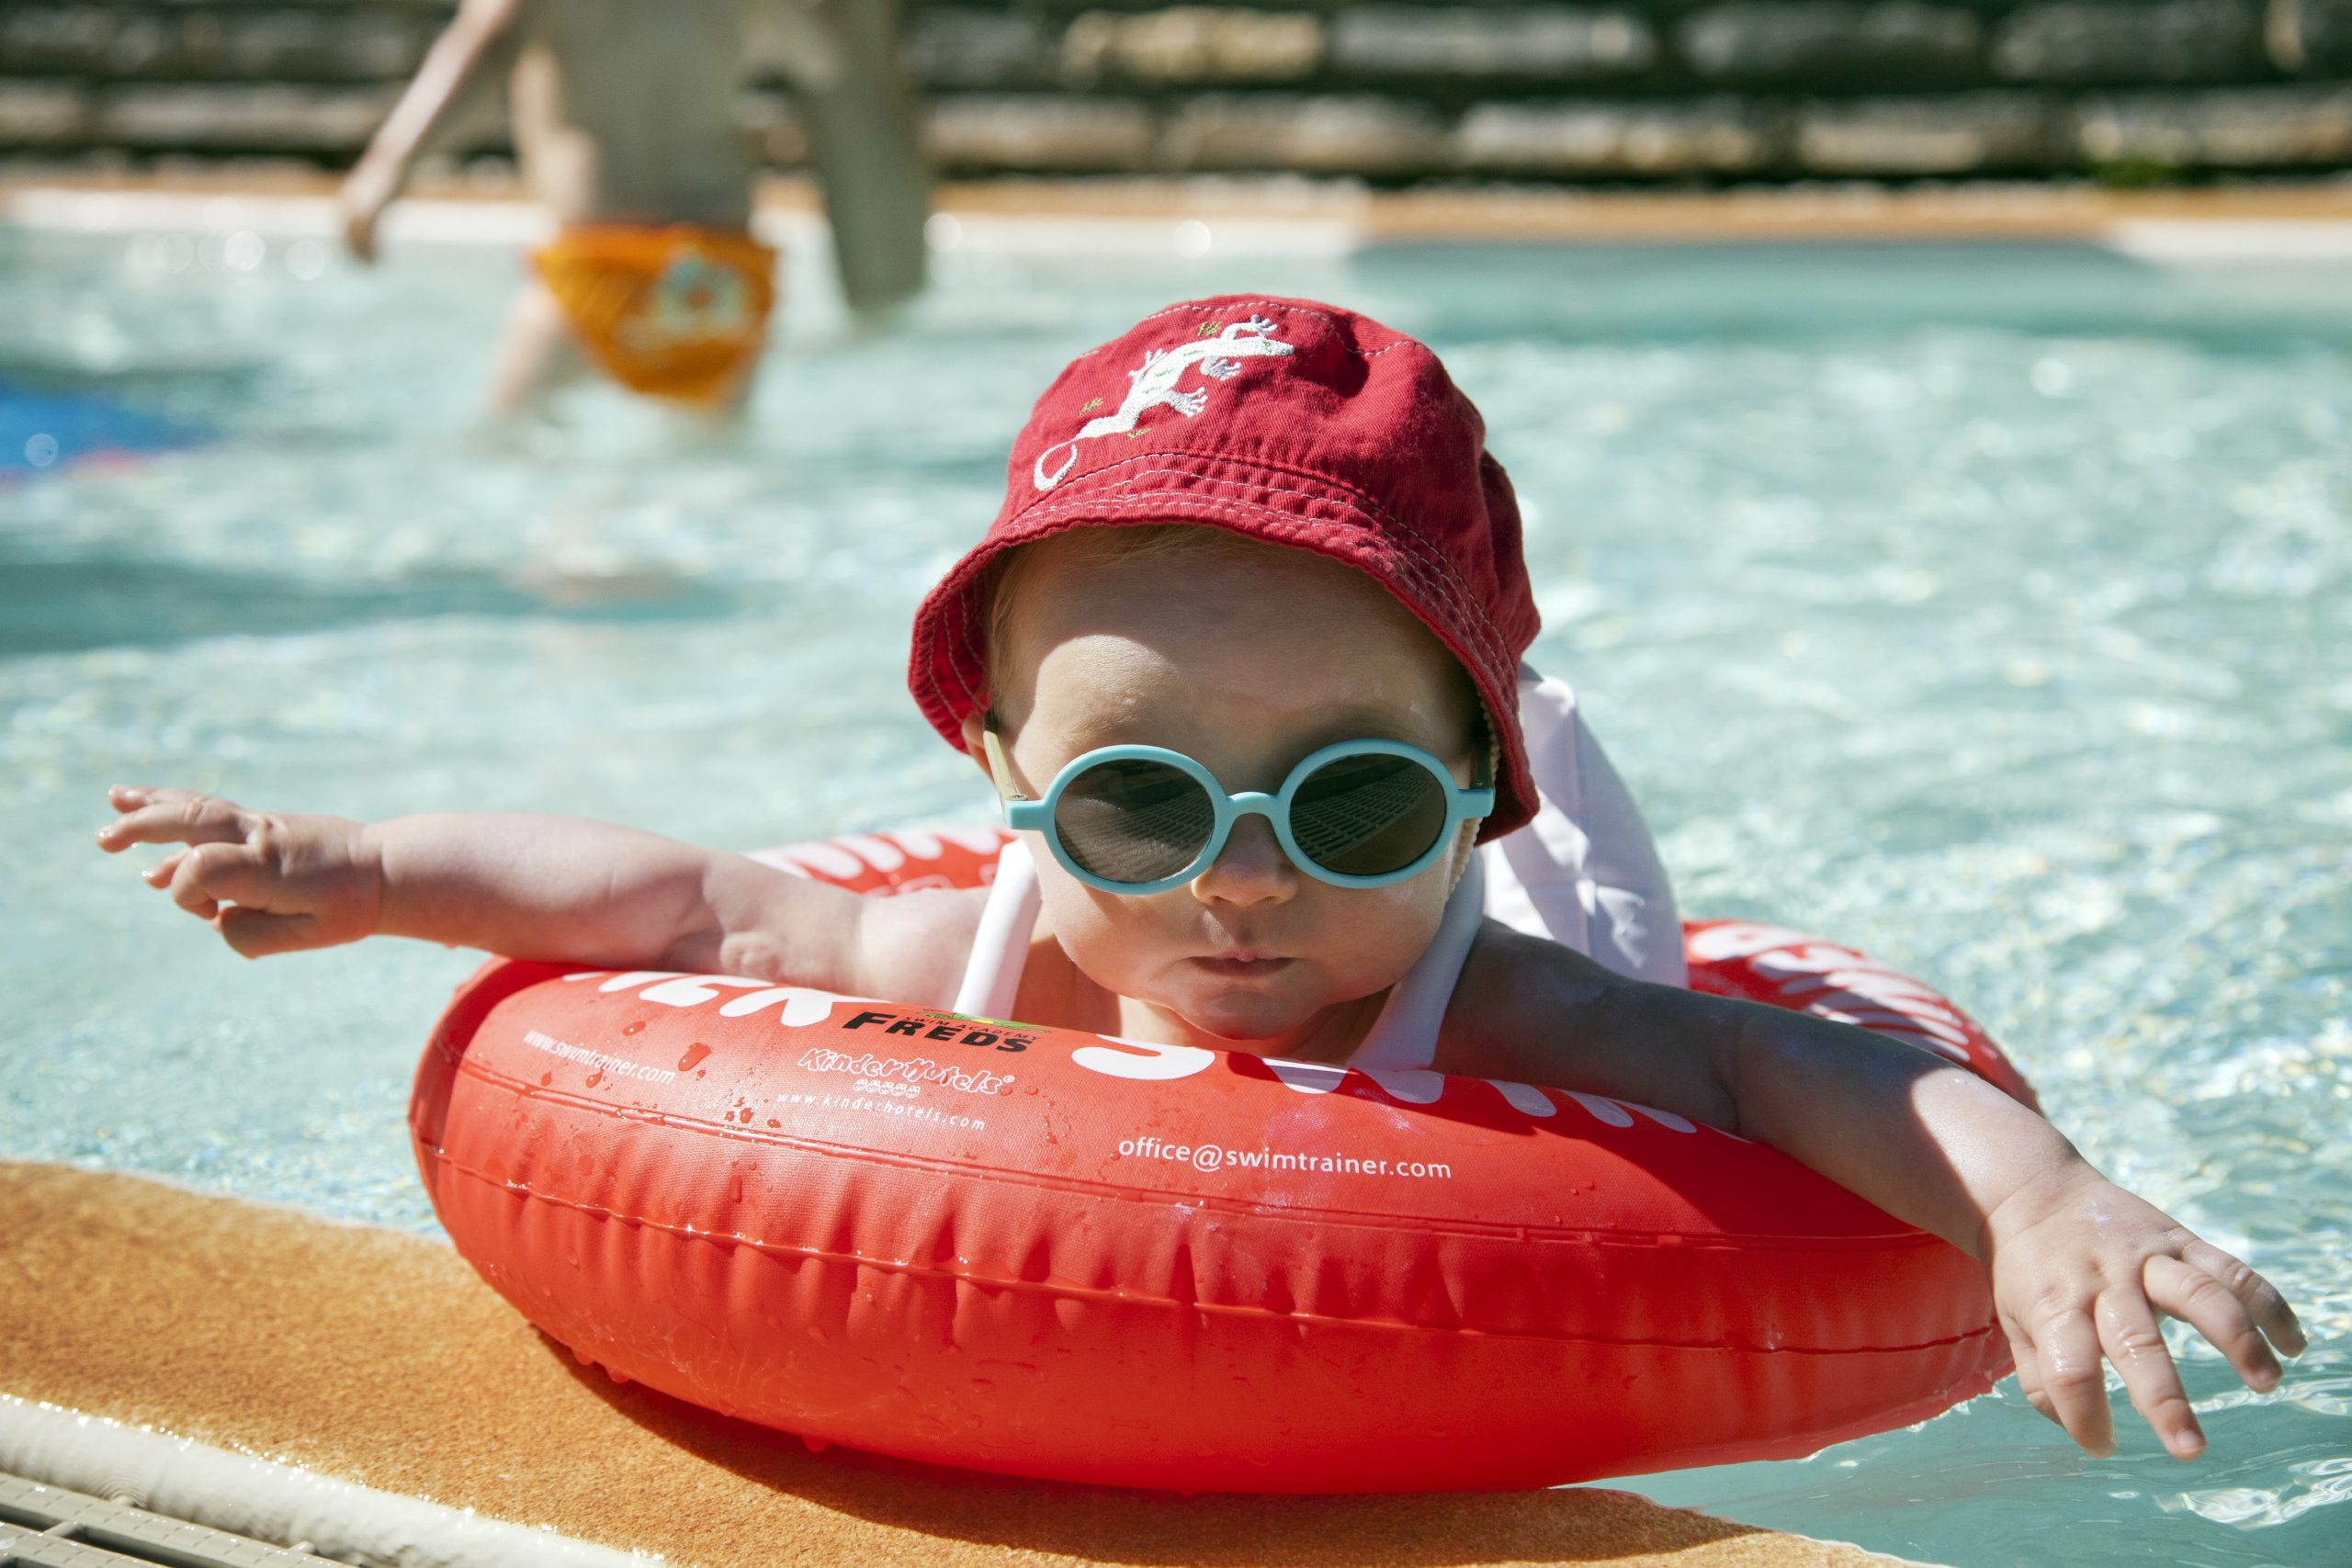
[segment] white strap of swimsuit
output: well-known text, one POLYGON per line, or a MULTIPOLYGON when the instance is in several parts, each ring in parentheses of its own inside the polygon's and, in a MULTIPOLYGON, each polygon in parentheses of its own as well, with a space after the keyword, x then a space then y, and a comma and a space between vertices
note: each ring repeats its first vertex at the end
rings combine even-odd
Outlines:
POLYGON ((1459 976, 1484 919, 1484 856, 1474 852, 1447 902, 1439 929, 1420 958, 1392 988, 1378 1018, 1349 1061, 1349 1066, 1380 1071, 1427 1069, 1434 1060, 1439 1032, 1459 976))
POLYGON ((1035 863, 1026 843, 1017 838, 1005 845, 997 861, 995 876, 976 932, 969 957, 951 1010, 968 1018, 1006 1019, 1011 1018, 1042 901, 1035 863))
POLYGON ((1566 945, 1629 977, 1677 987, 1687 986, 1680 924, 1671 885, 1641 813, 1597 739, 1583 721, 1572 689, 1521 664, 1519 687, 1521 726, 1540 799, 1531 822, 1481 850, 1487 874, 1487 912, 1504 926, 1566 945))

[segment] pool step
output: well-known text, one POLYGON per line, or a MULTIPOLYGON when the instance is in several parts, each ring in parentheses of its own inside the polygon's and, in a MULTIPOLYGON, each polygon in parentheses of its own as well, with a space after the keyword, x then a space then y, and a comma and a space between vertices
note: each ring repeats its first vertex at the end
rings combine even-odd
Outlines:
POLYGON ((282 1548, 147 1511, 123 1500, 107 1500, 0 1472, 0 1568, 151 1568, 161 1563, 175 1568, 297 1568, 335 1561, 298 1549, 282 1548))

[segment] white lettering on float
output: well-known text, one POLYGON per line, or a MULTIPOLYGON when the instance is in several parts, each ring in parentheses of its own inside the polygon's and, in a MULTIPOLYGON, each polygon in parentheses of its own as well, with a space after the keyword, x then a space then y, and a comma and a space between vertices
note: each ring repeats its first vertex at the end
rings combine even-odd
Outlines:
POLYGON ((1951 1024, 1914 1012, 1885 1007, 1854 1006, 1835 993, 1808 1004, 1806 1010, 1824 1017, 1864 1026, 1884 1025, 1905 1031, 1915 1031, 1964 1049, 1965 1034, 1951 1024))
POLYGON ((1391 1097, 1404 1103, 1424 1105, 1435 1102, 1442 1094, 1446 1081, 1443 1075, 1426 1069, 1386 1069, 1367 1067, 1363 1071, 1391 1097))
POLYGON ((1966 1065, 1971 1063, 1965 1025, 1957 1009, 1948 999, 1914 978, 1856 952, 1782 928, 1736 922, 1695 933, 1688 940, 1690 956, 1704 963, 1745 958, 1752 974, 1773 984, 1777 996, 1796 1004, 1811 1015, 1872 1030, 1966 1065))
MULTIPOLYGON (((992 856, 1010 838, 999 828, 951 828, 852 835, 837 840, 811 841, 752 852, 751 858, 796 874, 847 878, 870 870, 889 875, 899 873, 910 861, 937 862, 951 845, 978 856, 992 856)), ((954 884, 933 877, 901 878, 896 888, 902 893, 922 886, 950 886, 954 884)))
MULTIPOLYGON (((1340 1065, 1264 1057, 1265 1065, 1281 1083, 1296 1093, 1325 1095, 1342 1088, 1351 1071, 1362 1071, 1393 1099, 1408 1104, 1427 1105, 1441 1100, 1448 1081, 1444 1075, 1423 1069, 1352 1069, 1340 1065)), ((1695 1133, 1696 1124, 1674 1113, 1581 1094, 1571 1095, 1599 1120, 1614 1127, 1631 1127, 1634 1112, 1671 1131, 1695 1133)), ((1529 1118, 1549 1118, 1557 1114, 1557 1105, 1542 1088, 1506 1080, 1487 1079, 1510 1107, 1529 1118)))
POLYGON ((1877 997, 1905 998, 1951 1010, 1950 1005, 1940 995, 1924 984, 1891 969, 1871 969, 1852 966, 1850 954, 1838 965, 1818 970, 1804 964, 1783 964, 1770 957, 1754 965, 1755 971, 1781 982, 1786 994, 1798 995, 1810 991, 1828 989, 1854 989, 1877 997))
POLYGON ((1677 1113, 1643 1105, 1636 1102, 1618 1101, 1627 1109, 1670 1131, 1681 1134, 1695 1134, 1697 1124, 1677 1113))
POLYGON ((1529 1085, 1503 1080, 1488 1079, 1508 1103, 1522 1113, 1532 1117, 1547 1118, 1556 1114, 1556 1106, 1542 1089, 1529 1085))
POLYGON ((794 1028, 810 1026, 827 1021, 836 1001, 852 999, 804 987, 780 987, 765 988, 729 1000, 718 1010, 723 1017, 734 1018, 752 1015, 769 1006, 782 1003, 777 1021, 781 1026, 794 1028))
MULTIPOLYGON (((667 971, 586 972, 565 976, 567 981, 599 980, 597 990, 608 993, 641 987, 640 998, 678 1009, 715 1001, 719 986, 749 992, 729 999, 719 1010, 723 1017, 743 1017, 780 1004, 777 1023, 790 1029, 825 1022, 836 1002, 859 1000, 805 987, 774 986, 764 980, 667 971)), ((1091 1072, 1132 1081, 1164 1082, 1193 1077, 1213 1066, 1217 1053, 1203 1048, 1103 1037, 1105 1044, 1075 1047, 1071 1061, 1091 1072)), ((1442 1098, 1446 1076, 1428 1069, 1351 1069, 1342 1065, 1263 1058, 1277 1080, 1295 1092, 1316 1095, 1337 1091, 1351 1071, 1361 1071, 1391 1098, 1405 1104, 1429 1105, 1442 1098)), ((1695 1132, 1695 1124, 1674 1113, 1572 1091, 1564 1091, 1601 1122, 1621 1129, 1634 1125, 1634 1111, 1663 1127, 1680 1133, 1695 1132)), ((1489 1079, 1511 1108, 1529 1117, 1550 1117, 1557 1111, 1549 1097, 1532 1086, 1489 1079)), ((850 1068, 827 1065, 815 1070, 840 1071, 850 1068)), ((842 1063, 861 1060, 835 1055, 842 1063)))
POLYGON ((613 992, 661 980, 677 977, 684 972, 662 972, 634 971, 616 974, 603 972, 586 972, 567 976, 567 981, 574 982, 592 979, 602 980, 596 988, 601 992, 613 992))
POLYGON ((1569 1097, 1596 1119, 1607 1125, 1619 1128, 1627 1128, 1633 1126, 1633 1117, 1625 1109, 1612 1100, 1577 1091, 1566 1091, 1569 1097))
POLYGON ((1106 1076, 1138 1081, 1169 1081, 1191 1077, 1207 1069, 1216 1060, 1216 1052, 1202 1048, 1139 1042, 1118 1037, 1102 1037, 1112 1043, 1148 1054, 1140 1057, 1102 1045, 1080 1046, 1072 1051, 1072 1059, 1080 1067, 1106 1076))
POLYGON ((865 1000, 800 987, 776 986, 766 980, 745 977, 643 971, 617 973, 587 971, 563 976, 567 982, 596 980, 599 993, 613 993, 640 987, 639 998, 680 1010, 717 1000, 720 987, 750 993, 729 998, 719 1010, 722 1017, 736 1018, 752 1015, 769 1007, 779 1007, 777 1021, 786 1028, 808 1027, 827 1021, 835 1003, 865 1000))
POLYGON ((1701 962, 1718 962, 1748 957, 1772 949, 1801 947, 1813 940, 1792 930, 1747 922, 1729 922, 1693 933, 1688 939, 1688 955, 1701 962))
POLYGON ((600 1074, 663 1085, 673 1083, 678 1076, 674 1071, 621 1058, 552 1037, 534 1028, 526 1032, 523 1042, 534 1048, 560 1058, 594 1068, 600 1074))
POLYGON ((1699 1130, 1696 1123, 1676 1113, 1632 1102, 1575 1091, 1563 1091, 1597 1120, 1609 1126, 1621 1129, 1633 1127, 1636 1114, 1662 1128, 1678 1134, 1693 1134, 1699 1130))
POLYGON ((1270 1057, 1262 1059, 1280 1082, 1295 1092, 1313 1095, 1327 1094, 1336 1089, 1344 1082, 1348 1070, 1344 1066, 1270 1057))
POLYGON ((740 990, 764 988, 770 982, 733 976, 687 976, 650 986, 639 993, 639 999, 680 1009, 700 1005, 717 999, 717 986, 740 990))
POLYGON ((855 877, 867 869, 865 863, 851 851, 832 843, 815 842, 793 846, 786 853, 814 874, 836 878, 855 877))
POLYGON ((835 841, 839 847, 856 855, 873 869, 887 874, 897 870, 907 863, 908 856, 904 849, 887 839, 874 835, 854 835, 835 841))
MULTIPOLYGON (((908 1084, 933 1084, 971 1094, 999 1096, 1010 1093, 1016 1077, 941 1064, 927 1058, 911 1059, 876 1056, 872 1052, 855 1055, 822 1047, 811 1047, 796 1065, 815 1073, 853 1074, 862 1078, 893 1078, 908 1084)), ((788 1100, 790 1096, 779 1094, 776 1099, 788 1100)))

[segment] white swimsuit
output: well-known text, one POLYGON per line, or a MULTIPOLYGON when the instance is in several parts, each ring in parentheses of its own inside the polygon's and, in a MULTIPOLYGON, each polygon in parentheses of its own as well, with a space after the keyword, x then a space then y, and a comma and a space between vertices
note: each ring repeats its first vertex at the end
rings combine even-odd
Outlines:
MULTIPOLYGON (((1542 805, 1532 822, 1479 850, 1456 885, 1430 945, 1391 991, 1380 1015, 1350 1060, 1351 1066, 1385 1071, 1427 1068, 1433 1058, 1438 1029, 1484 915, 1527 934, 1555 940, 1628 976, 1678 986, 1687 983, 1677 910, 1667 877, 1639 810, 1579 715, 1571 688, 1521 666, 1520 716, 1542 805)), ((1012 1012, 1040 905, 1035 866, 1027 844, 1016 840, 1003 850, 953 1009, 967 1016, 1005 1019, 1012 1012)))

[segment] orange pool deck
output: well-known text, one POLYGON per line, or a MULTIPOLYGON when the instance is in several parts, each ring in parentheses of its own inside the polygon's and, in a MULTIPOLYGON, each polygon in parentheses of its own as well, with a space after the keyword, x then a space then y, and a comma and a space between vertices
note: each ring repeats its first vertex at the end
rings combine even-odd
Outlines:
POLYGON ((141 1178, 46 1165, 0 1163, 0 1390, 406 1495, 664 1558, 680 1568, 835 1564, 1030 1568, 1087 1563, 1351 1568, 1612 1564, 1624 1568, 1855 1568, 1894 1559, 1658 1506, 1625 1492, 1586 1487, 1507 1495, 1336 1498, 1177 1496, 1007 1480, 826 1450, 716 1416, 582 1367, 507 1307, 450 1248, 434 1240, 187 1190, 141 1178))

